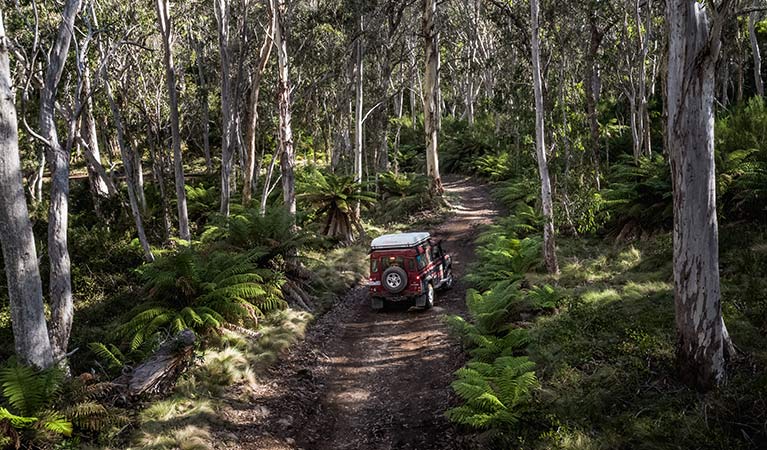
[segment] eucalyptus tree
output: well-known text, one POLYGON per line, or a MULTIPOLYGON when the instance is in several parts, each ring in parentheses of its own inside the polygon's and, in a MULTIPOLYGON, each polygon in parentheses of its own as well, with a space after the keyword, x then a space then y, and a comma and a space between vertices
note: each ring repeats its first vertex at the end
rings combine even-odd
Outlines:
POLYGON ((622 88, 629 102, 630 129, 632 137, 634 159, 651 154, 651 144, 650 133, 651 127, 648 104, 648 58, 650 50, 650 44, 653 38, 653 19, 652 2, 648 1, 643 4, 638 0, 630 0, 625 5, 622 32, 616 38, 619 43, 621 58, 624 64, 621 68, 623 81, 622 88), (643 10, 646 17, 643 17, 643 10))
POLYGON ((256 170, 258 124, 259 120, 258 105, 261 88, 261 84, 264 72, 270 57, 273 46, 273 26, 274 22, 270 16, 268 25, 264 34, 264 39, 259 51, 258 58, 258 63, 254 71, 251 75, 252 79, 250 88, 251 90, 249 100, 249 117, 247 129, 247 148, 245 161, 243 187, 242 201, 245 206, 250 204, 254 187, 254 180, 257 181, 262 159, 259 158, 258 170, 256 170))
POLYGON ((2 249, 10 303, 10 309, 16 355, 24 362, 42 368, 51 366, 54 361, 53 351, 49 337, 44 308, 42 286, 34 237, 23 186, 18 140, 18 123, 9 62, 8 38, 5 31, 3 16, 0 11, 0 242, 2 249))
POLYGON ((214 0, 214 7, 217 25, 220 56, 220 75, 221 79, 220 88, 222 122, 221 131, 221 188, 220 213, 229 216, 231 189, 231 179, 234 150, 233 140, 234 116, 232 82, 232 55, 230 29, 231 11, 231 0, 214 0))
POLYGON ((543 83, 541 73, 539 14, 539 7, 538 0, 530 0, 531 18, 531 38, 530 42, 532 63, 535 107, 536 154, 541 182, 541 199, 544 223, 544 241, 543 245, 544 259, 548 272, 553 274, 560 273, 556 253, 552 195, 545 143, 543 83))
MULTIPOLYGON (((145 260, 154 262, 154 256, 146 235, 134 176, 135 172, 134 167, 135 158, 127 140, 123 114, 117 102, 112 86, 113 82, 110 75, 110 69, 122 76, 127 71, 129 62, 126 56, 118 53, 119 49, 125 45, 125 40, 129 38, 134 28, 128 27, 116 43, 106 42, 107 36, 98 36, 98 51, 100 58, 100 84, 103 89, 103 93, 106 98, 111 116, 116 132, 116 138, 122 161, 125 168, 125 175, 129 204, 136 228, 138 238, 144 253, 145 260)), ((92 2, 89 6, 90 14, 90 20, 95 28, 99 27, 97 12, 92 2)), ((125 92, 125 86, 124 77, 120 77, 123 81, 117 80, 121 87, 121 91, 125 92)))
POLYGON ((426 137, 426 150, 427 174, 431 180, 431 190, 434 194, 441 195, 444 190, 441 180, 439 168, 438 139, 441 122, 440 66, 439 28, 437 22, 437 0, 423 0, 422 32, 424 40, 424 50, 425 64, 423 90, 424 126, 426 137))
POLYGON ((682 378, 701 389, 709 389, 723 383, 726 378, 726 362, 733 349, 722 315, 720 283, 714 142, 714 115, 715 69, 721 46, 720 38, 723 26, 733 6, 734 0, 704 3, 693 0, 669 0, 665 9, 669 33, 667 94, 668 110, 668 139, 673 185, 674 213, 674 289, 677 338, 677 360, 682 378))
MULTIPOLYGON (((751 11, 748 18, 748 28, 749 36, 753 59, 754 81, 757 93, 760 97, 764 97, 764 85, 761 72, 761 56, 758 39, 755 26, 759 19, 760 11, 751 11)), ((755 9, 758 8, 759 4, 758 0, 754 4, 755 9)))
POLYGON ((191 241, 188 216, 183 163, 181 148, 181 140, 179 120, 179 112, 176 77, 176 69, 174 63, 172 51, 173 27, 170 15, 170 6, 168 0, 156 0, 157 20, 159 29, 162 39, 167 88, 170 110, 170 119, 177 203, 180 239, 191 241))
POLYGON ((272 17, 274 22, 273 26, 274 44, 277 55, 278 65, 278 101, 280 156, 280 163, 284 203, 291 215, 295 215, 296 209, 295 176, 294 170, 295 166, 295 156, 291 112, 291 86, 285 21, 286 23, 287 0, 269 0, 272 17))
MULTIPOLYGON (((50 264, 50 283, 51 321, 50 327, 51 343, 56 359, 62 359, 66 353, 74 311, 71 280, 71 265, 68 247, 69 191, 70 155, 66 146, 61 144, 56 127, 55 108, 58 86, 63 73, 74 31, 74 22, 81 5, 81 0, 66 0, 56 38, 49 55, 43 84, 40 96, 40 136, 48 148, 51 170, 51 190, 48 235, 48 252, 50 264)), ((70 117, 70 121, 76 121, 76 117, 70 117)))

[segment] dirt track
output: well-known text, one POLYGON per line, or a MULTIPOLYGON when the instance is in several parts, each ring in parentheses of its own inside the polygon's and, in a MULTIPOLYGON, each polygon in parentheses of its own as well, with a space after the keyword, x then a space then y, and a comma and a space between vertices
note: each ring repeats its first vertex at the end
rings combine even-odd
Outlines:
POLYGON ((449 178, 444 186, 457 200, 454 214, 444 223, 431 231, 437 238, 444 239, 444 248, 454 255, 454 272, 460 280, 452 290, 438 293, 435 307, 426 311, 409 311, 404 308, 391 308, 380 314, 370 309, 365 288, 353 291, 312 327, 305 341, 297 346, 285 360, 272 370, 272 378, 264 383, 257 402, 227 412, 228 431, 220 433, 220 448, 277 450, 396 449, 440 450, 466 448, 464 440, 444 417, 444 412, 455 400, 449 385, 453 378, 452 373, 465 362, 460 347, 449 337, 441 319, 444 314, 463 314, 465 289, 461 276, 474 257, 473 243, 477 227, 490 222, 496 213, 485 189, 464 178, 449 178))

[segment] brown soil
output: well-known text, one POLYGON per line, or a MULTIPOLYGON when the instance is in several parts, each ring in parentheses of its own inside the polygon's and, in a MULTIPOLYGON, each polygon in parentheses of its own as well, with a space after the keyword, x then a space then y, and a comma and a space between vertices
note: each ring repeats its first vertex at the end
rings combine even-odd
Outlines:
POLYGON ((489 223, 497 213, 485 188, 466 178, 448 178, 444 186, 455 200, 454 211, 446 221, 431 232, 439 239, 444 239, 444 248, 454 256, 454 272, 459 278, 453 290, 438 293, 435 307, 425 311, 409 310, 405 307, 390 308, 380 313, 371 311, 365 288, 355 289, 313 325, 305 340, 271 370, 268 379, 262 381, 252 403, 235 405, 221 413, 228 429, 217 431, 218 448, 278 450, 289 449, 369 449, 373 450, 396 449, 440 450, 468 448, 469 439, 456 430, 444 417, 444 411, 456 402, 449 384, 453 379, 453 372, 465 363, 465 357, 459 344, 449 336, 441 318, 446 314, 465 314, 465 284, 460 280, 467 266, 474 258, 474 240, 478 226, 489 223))

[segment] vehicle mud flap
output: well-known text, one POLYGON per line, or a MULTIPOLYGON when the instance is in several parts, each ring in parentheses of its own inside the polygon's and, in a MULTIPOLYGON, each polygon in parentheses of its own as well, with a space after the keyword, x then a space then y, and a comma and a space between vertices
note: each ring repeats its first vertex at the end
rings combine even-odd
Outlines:
POLYGON ((384 300, 380 298, 374 297, 372 298, 371 299, 371 308, 374 310, 382 310, 384 307, 384 300))
POLYGON ((419 295, 415 300, 415 306, 421 308, 425 308, 427 305, 427 299, 426 295, 419 295))

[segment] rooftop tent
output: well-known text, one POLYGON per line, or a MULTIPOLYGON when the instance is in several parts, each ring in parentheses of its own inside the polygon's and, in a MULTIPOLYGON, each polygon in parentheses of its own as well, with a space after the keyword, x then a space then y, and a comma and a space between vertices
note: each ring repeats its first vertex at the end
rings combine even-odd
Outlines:
POLYGON ((411 233, 390 234, 381 236, 373 240, 371 244, 371 249, 376 250, 396 248, 401 248, 414 247, 422 243, 430 238, 430 234, 427 232, 415 232, 411 233))

